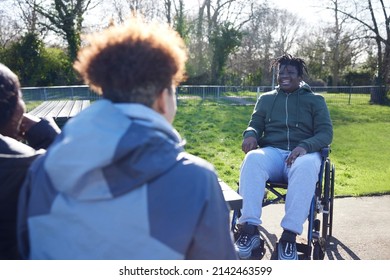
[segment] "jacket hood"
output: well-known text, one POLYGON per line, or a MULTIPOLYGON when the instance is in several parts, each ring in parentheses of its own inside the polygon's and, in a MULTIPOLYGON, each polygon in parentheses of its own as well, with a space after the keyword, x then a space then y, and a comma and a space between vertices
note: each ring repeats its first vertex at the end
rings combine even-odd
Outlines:
MULTIPOLYGON (((295 96, 296 96, 296 108, 297 120, 296 124, 297 128, 299 126, 300 118, 299 109, 300 111, 300 95, 310 93, 312 93, 311 87, 306 83, 302 80, 298 89, 288 95, 295 96)), ((276 100, 280 94, 286 94, 280 87, 279 85, 275 87, 275 89, 276 93, 274 98, 272 104, 268 120, 270 123, 274 105, 276 100)))
MULTIPOLYGON (((301 93, 308 92, 312 92, 311 88, 306 82, 302 81, 300 84, 298 89, 291 93, 291 94, 298 93, 303 94, 301 93)), ((275 87, 275 89, 277 92, 278 93, 282 92, 285 93, 280 87, 279 85, 275 87)))
POLYGON ((47 152, 44 165, 53 187, 58 191, 80 200, 107 199, 126 193, 135 189, 158 177, 169 170, 176 163, 183 148, 182 140, 174 128, 166 121, 164 117, 148 107, 138 104, 114 104, 107 100, 99 100, 67 122, 61 134, 47 152))

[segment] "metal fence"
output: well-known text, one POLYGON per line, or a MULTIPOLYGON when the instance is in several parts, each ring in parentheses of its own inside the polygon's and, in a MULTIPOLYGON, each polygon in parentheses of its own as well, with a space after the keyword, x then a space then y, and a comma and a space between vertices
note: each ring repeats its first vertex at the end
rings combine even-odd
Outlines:
MULTIPOLYGON (((195 103, 211 103, 241 105, 250 105, 254 104, 259 96, 265 92, 272 90, 271 86, 256 86, 251 87, 237 86, 210 86, 202 85, 196 86, 182 85, 177 88, 178 105, 183 105, 195 103)), ((26 101, 61 100, 65 99, 94 100, 101 98, 87 86, 58 86, 54 87, 28 87, 22 88, 24 99, 26 101)), ((355 87, 312 87, 313 91, 324 96, 327 103, 342 104, 368 104, 370 101, 372 91, 382 90, 381 88, 372 86, 357 86, 355 87)), ((387 98, 384 94, 383 98, 387 98)))

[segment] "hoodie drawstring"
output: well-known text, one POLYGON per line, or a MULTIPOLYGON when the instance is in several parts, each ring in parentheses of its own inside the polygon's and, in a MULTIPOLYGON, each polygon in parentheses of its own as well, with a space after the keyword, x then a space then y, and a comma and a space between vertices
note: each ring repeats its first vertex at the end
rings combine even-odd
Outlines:
POLYGON ((271 118, 275 102, 279 94, 279 92, 280 91, 276 90, 276 95, 274 97, 271 107, 270 112, 268 118, 268 122, 271 122, 272 118, 271 118))
POLYGON ((297 121, 295 126, 297 127, 299 126, 300 112, 300 91, 298 91, 297 94, 296 112, 297 117, 297 121))

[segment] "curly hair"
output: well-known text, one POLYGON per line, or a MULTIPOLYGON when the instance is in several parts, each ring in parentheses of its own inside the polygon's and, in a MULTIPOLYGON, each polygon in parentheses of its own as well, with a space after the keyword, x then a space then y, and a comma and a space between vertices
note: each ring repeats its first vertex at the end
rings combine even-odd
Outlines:
POLYGON ((20 83, 18 77, 7 67, 3 64, 0 63, 0 129, 3 129, 6 124, 10 121, 15 111, 18 101, 21 96, 20 87, 20 83))
POLYGON ((151 107, 156 97, 163 89, 178 85, 185 80, 185 63, 187 59, 187 50, 183 40, 177 33, 167 26, 155 23, 147 23, 138 18, 132 18, 127 24, 119 26, 112 26, 101 32, 89 35, 89 45, 79 51, 77 60, 74 64, 74 68, 78 71, 86 83, 97 93, 114 102, 140 103, 151 107))
POLYGON ((296 67, 298 71, 298 76, 302 77, 304 73, 304 71, 307 75, 309 74, 307 66, 304 60, 300 58, 296 57, 293 56, 287 53, 283 55, 274 59, 273 60, 271 64, 271 70, 274 66, 275 67, 282 65, 291 65, 296 67))

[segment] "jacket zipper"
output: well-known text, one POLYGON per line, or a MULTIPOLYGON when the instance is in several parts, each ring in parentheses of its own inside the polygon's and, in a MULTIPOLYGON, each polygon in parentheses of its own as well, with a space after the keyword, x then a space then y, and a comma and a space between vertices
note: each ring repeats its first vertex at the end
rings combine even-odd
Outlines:
POLYGON ((285 105, 286 116, 286 120, 287 136, 287 150, 290 151, 290 140, 289 135, 290 137, 290 132, 288 124, 288 101, 289 95, 287 95, 285 105))

